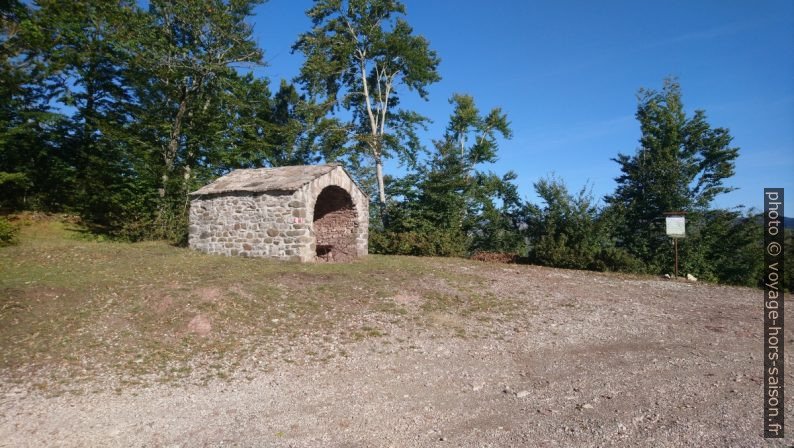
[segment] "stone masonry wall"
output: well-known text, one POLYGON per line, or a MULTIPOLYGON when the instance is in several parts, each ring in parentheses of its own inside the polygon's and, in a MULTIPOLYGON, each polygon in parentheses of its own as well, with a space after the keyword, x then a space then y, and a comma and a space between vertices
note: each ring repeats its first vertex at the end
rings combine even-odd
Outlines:
POLYGON ((350 256, 363 257, 368 254, 368 235, 369 213, 368 209, 369 201, 366 197, 342 168, 338 168, 306 185, 304 189, 307 206, 307 222, 315 222, 314 212, 324 213, 320 196, 327 187, 340 188, 348 193, 355 211, 355 224, 351 236, 356 249, 350 256))
MULTIPOLYGON (((260 257, 307 262, 317 260, 317 241, 325 241, 337 248, 332 261, 341 261, 368 255, 368 199, 340 166, 328 173, 308 183, 296 191, 255 193, 231 192, 192 197, 189 215, 189 246, 193 249, 212 254, 260 257), (345 205, 340 209, 339 204, 333 204, 338 198, 326 203, 319 197, 328 186, 345 192, 345 205), (318 211, 318 222, 313 221, 318 211)), ((327 255, 318 259, 331 261, 327 255)))
POLYGON ((315 257, 315 247, 310 226, 306 219, 306 204, 301 191, 282 194, 264 193, 229 193, 224 195, 200 197, 192 199, 190 211, 189 246, 193 249, 213 254, 261 257, 300 261, 312 261, 315 257))

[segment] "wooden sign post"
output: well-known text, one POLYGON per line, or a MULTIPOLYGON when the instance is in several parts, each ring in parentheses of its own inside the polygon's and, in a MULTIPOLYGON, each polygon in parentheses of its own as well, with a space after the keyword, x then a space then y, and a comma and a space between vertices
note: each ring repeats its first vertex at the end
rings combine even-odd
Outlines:
POLYGON ((678 277, 678 250, 677 239, 685 237, 685 212, 676 211, 674 212, 668 212, 664 213, 666 220, 666 234, 672 238, 674 247, 675 257, 674 277, 678 277))

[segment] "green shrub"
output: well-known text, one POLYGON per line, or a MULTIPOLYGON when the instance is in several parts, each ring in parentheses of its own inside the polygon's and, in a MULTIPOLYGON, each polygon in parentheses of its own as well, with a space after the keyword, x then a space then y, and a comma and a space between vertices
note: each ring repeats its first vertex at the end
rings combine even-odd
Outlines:
POLYGON ((7 246, 19 243, 18 242, 19 232, 19 228, 15 225, 11 223, 8 219, 4 218, 0 218, 0 246, 7 246))
POLYGON ((600 218, 598 208, 590 190, 585 186, 576 194, 570 193, 564 181, 551 176, 534 183, 535 191, 543 202, 542 206, 528 205, 526 234, 529 244, 528 259, 533 263, 549 266, 572 269, 609 270, 621 270, 615 263, 631 263, 625 258, 628 254, 617 254, 610 245, 608 230, 600 218))
MULTIPOLYGON (((762 286, 761 280, 763 276, 763 227, 756 214, 750 212, 744 213, 738 210, 722 210, 716 209, 697 214, 692 212, 687 218, 687 237, 679 241, 679 273, 690 273, 705 281, 755 287, 762 286)), ((669 246, 667 266, 672 266, 672 246, 669 246)))
POLYGON ((21 173, 12 173, 0 171, 0 207, 9 207, 13 209, 19 208, 23 205, 25 193, 31 186, 31 182, 25 174, 21 173))
POLYGON ((621 248, 611 247, 606 247, 600 251, 592 265, 589 268, 593 270, 602 271, 637 273, 645 273, 647 269, 643 262, 630 254, 629 252, 621 248))
POLYGON ((384 231, 370 231, 369 240, 369 248, 372 253, 380 254, 426 256, 466 256, 466 239, 460 235, 440 229, 436 230, 398 232, 384 231))

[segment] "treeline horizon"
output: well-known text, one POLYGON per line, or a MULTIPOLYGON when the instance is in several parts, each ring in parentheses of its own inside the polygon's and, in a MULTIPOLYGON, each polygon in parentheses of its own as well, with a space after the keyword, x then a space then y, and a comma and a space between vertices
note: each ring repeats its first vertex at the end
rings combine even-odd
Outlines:
MULTIPOLYGON (((426 39, 412 30, 403 4, 395 0, 317 0, 307 12, 307 30, 296 37, 293 51, 305 57, 299 75, 276 86, 247 69, 263 65, 264 50, 255 43, 247 19, 261 0, 150 0, 145 10, 135 0, 11 1, 0 5, 0 104, 0 206, 7 212, 30 210, 76 213, 94 232, 125 240, 165 239, 177 244, 186 243, 188 193, 233 169, 338 162, 345 166, 372 198, 370 249, 375 253, 448 256, 499 255, 555 267, 659 274, 672 272, 672 245, 664 230, 663 212, 687 211, 687 236, 680 244, 681 271, 709 281, 757 287, 762 272, 761 227, 750 210, 713 208, 713 198, 732 190, 728 184, 739 153, 727 129, 709 125, 704 111, 684 112, 681 87, 674 78, 666 78, 660 89, 639 89, 636 115, 642 136, 635 152, 614 154, 620 170, 615 191, 599 201, 587 185, 573 190, 552 175, 533 184, 541 204, 529 203, 515 184, 516 172, 497 175, 488 168, 497 160, 500 144, 513 136, 509 118, 499 107, 481 112, 474 97, 464 92, 433 101, 449 101, 452 109, 445 132, 426 143, 417 134, 431 118, 402 107, 401 99, 414 95, 429 101, 428 86, 441 81, 440 57, 426 39), (401 178, 383 172, 383 161, 396 158, 407 170, 401 178)), ((0 241, 14 230, 0 221, 0 241)))

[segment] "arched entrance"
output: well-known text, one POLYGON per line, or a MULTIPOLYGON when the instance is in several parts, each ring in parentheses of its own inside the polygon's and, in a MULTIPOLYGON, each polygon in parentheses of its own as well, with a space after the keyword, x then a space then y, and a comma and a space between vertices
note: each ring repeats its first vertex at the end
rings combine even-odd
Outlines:
POLYGON ((358 229, 358 222, 356 214, 356 210, 350 195, 345 189, 332 185, 323 189, 315 201, 313 227, 316 240, 316 253, 318 261, 348 261, 356 258, 356 241, 358 229))

